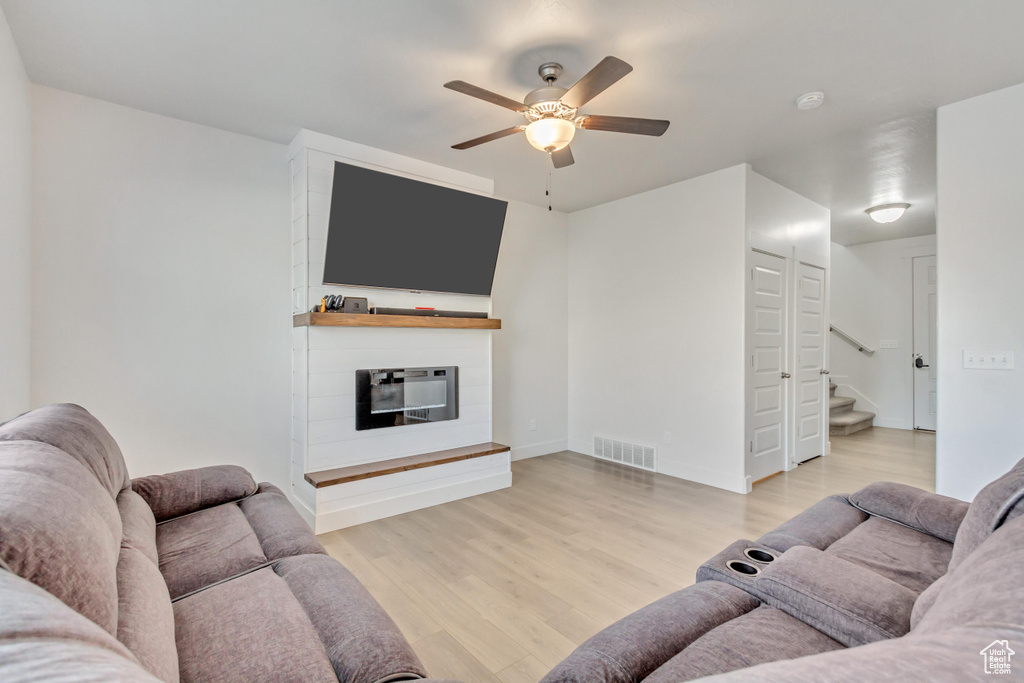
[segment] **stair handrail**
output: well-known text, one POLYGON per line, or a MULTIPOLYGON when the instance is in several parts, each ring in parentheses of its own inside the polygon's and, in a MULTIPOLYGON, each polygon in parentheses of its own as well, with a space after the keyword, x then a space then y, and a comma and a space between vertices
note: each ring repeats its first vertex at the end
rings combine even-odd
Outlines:
POLYGON ((873 355, 875 350, 842 329, 833 323, 830 323, 830 331, 832 331, 858 349, 858 351, 865 353, 867 355, 873 355))

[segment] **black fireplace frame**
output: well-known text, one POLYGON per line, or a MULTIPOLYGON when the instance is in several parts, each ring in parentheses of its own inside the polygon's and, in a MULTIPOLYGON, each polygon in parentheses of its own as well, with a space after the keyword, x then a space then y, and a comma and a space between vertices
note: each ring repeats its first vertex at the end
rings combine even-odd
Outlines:
POLYGON ((433 366, 431 367, 367 369, 355 370, 355 393, 356 397, 355 426, 357 431, 444 421, 459 419, 458 366, 433 366), (384 385, 392 387, 392 398, 399 387, 403 398, 405 383, 439 381, 439 377, 445 380, 445 402, 443 406, 391 408, 386 412, 375 412, 375 393, 379 396, 381 392, 373 392, 374 387, 384 385))

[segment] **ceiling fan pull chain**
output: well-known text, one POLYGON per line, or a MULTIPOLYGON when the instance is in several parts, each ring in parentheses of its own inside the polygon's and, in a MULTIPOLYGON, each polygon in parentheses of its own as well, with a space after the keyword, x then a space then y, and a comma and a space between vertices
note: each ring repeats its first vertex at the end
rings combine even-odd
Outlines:
POLYGON ((551 187, 553 163, 551 152, 548 152, 549 163, 547 166, 547 176, 546 195, 548 199, 548 210, 552 211, 551 187))

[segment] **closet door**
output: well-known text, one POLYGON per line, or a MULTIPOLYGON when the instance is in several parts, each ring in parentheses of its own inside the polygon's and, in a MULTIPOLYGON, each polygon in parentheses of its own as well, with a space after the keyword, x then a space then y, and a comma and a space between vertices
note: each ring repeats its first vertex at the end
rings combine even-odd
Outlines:
POLYGON ((797 262, 796 269, 794 340, 795 344, 794 385, 795 389, 794 424, 794 462, 799 463, 823 454, 824 442, 826 376, 822 373, 825 368, 825 271, 821 268, 797 262))
POLYGON ((748 450, 746 458, 746 474, 750 481, 756 481, 786 468, 787 447, 788 387, 791 380, 787 371, 789 317, 787 260, 782 258, 754 250, 751 255, 751 264, 747 303, 747 347, 748 351, 747 386, 747 414, 748 450))

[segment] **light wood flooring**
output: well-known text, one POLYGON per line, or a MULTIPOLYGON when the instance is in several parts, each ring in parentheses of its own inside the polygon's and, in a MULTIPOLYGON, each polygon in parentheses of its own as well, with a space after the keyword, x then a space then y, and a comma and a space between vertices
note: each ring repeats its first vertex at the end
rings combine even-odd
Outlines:
POLYGON ((352 571, 389 613, 412 644, 430 674, 472 682, 534 683, 589 636, 636 609, 692 583, 698 566, 737 538, 756 538, 829 494, 852 492, 873 481, 892 480, 934 490, 935 434, 874 427, 847 437, 832 437, 832 454, 760 482, 745 496, 568 452, 514 462, 511 488, 319 536, 328 551, 352 571))

